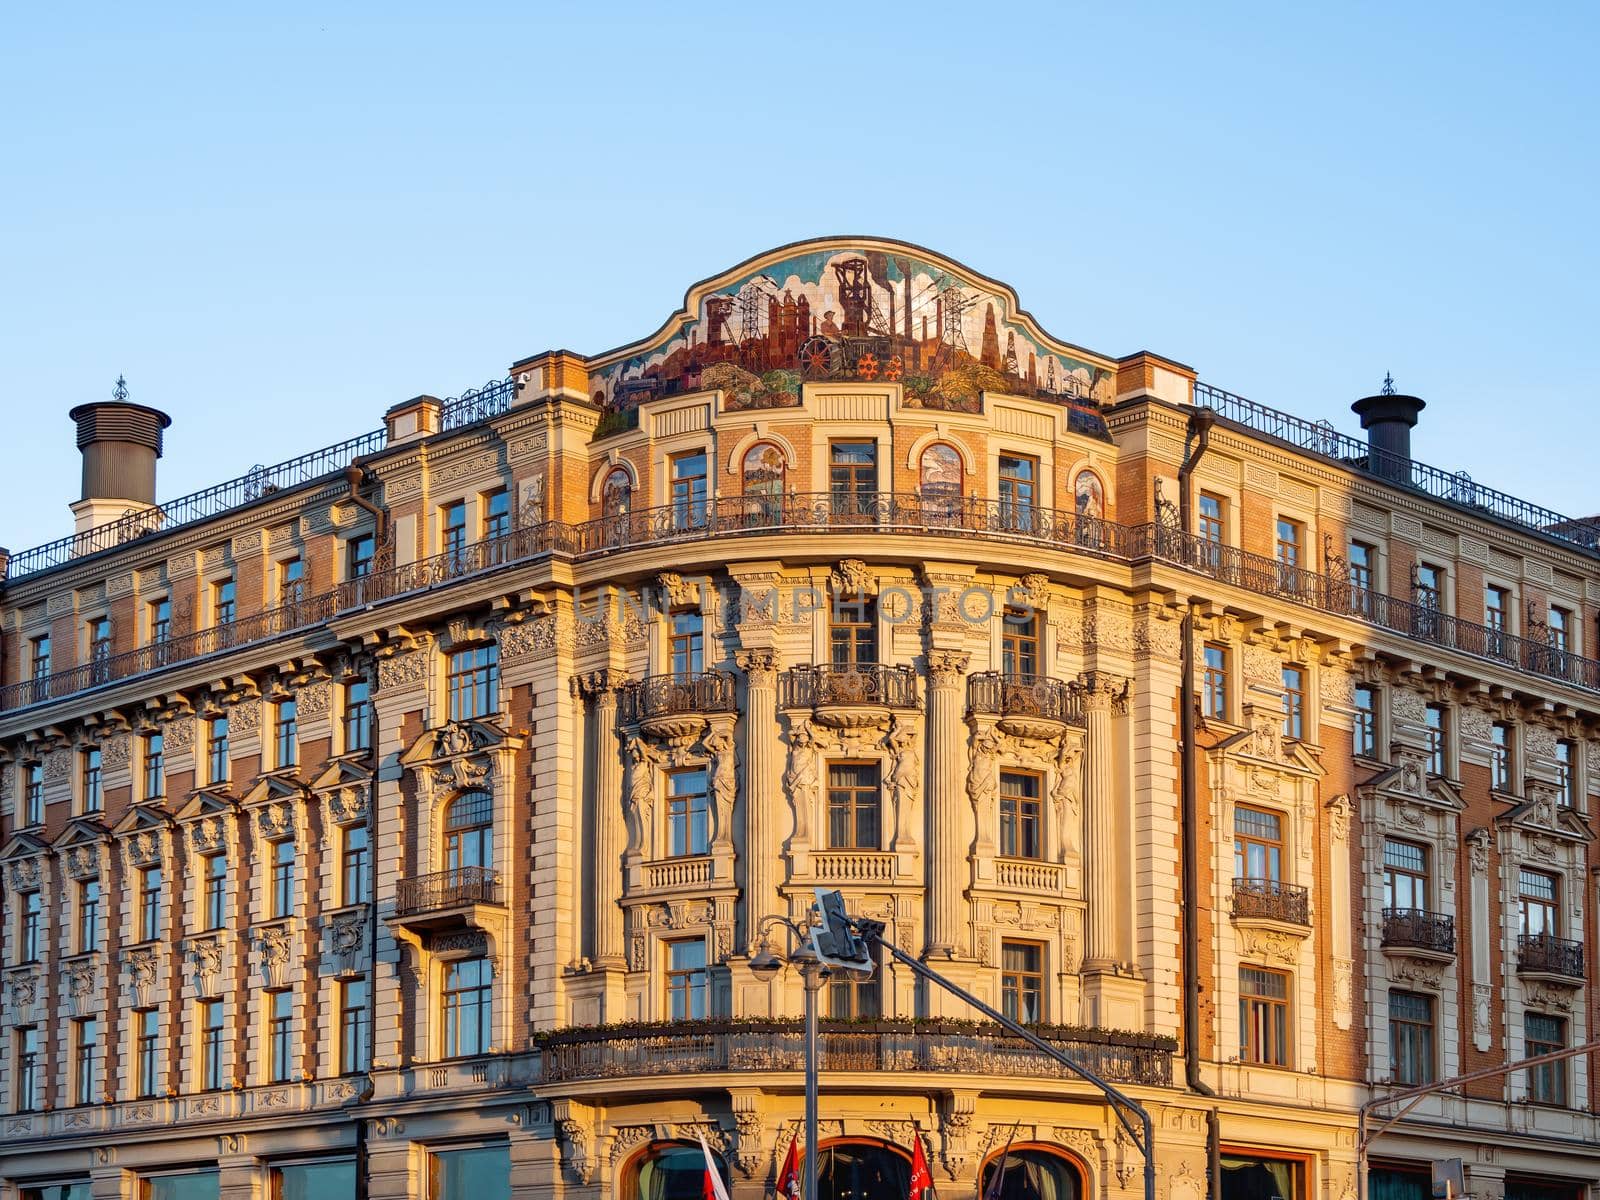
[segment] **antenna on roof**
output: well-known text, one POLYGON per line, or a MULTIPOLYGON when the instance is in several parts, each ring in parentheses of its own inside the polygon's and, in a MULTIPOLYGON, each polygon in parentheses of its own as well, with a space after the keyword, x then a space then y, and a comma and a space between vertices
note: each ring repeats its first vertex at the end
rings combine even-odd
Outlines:
POLYGON ((126 402, 129 394, 123 375, 120 372, 113 391, 113 397, 116 402, 121 403, 126 402))
POLYGON ((1395 395, 1395 388, 1392 373, 1386 372, 1380 394, 1385 395, 1395 395))

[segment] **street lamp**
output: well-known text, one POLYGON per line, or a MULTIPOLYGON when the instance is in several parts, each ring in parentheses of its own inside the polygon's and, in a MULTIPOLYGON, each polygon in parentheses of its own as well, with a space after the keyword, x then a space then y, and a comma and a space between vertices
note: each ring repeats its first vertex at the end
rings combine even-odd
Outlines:
POLYGON ((819 1200, 817 1142, 818 1133, 817 994, 830 973, 828 967, 818 960, 811 947, 809 931, 785 917, 773 914, 762 919, 758 926, 759 944, 749 963, 749 968, 757 977, 770 982, 782 969, 786 961, 800 970, 804 988, 805 1142, 804 1148, 805 1200, 819 1200), (773 947, 770 931, 774 925, 783 928, 788 938, 787 958, 781 957, 773 947))

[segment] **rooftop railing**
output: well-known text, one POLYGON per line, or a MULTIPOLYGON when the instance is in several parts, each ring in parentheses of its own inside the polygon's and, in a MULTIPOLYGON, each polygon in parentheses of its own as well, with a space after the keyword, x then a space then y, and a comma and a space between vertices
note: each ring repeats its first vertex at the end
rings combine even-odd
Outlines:
POLYGON ((510 377, 488 382, 481 387, 465 390, 460 396, 445 400, 440 408, 440 431, 445 433, 509 411, 515 395, 515 383, 510 377))
POLYGON ((213 630, 206 630, 46 676, 0 687, 0 710, 29 706, 114 681, 325 623, 330 616, 549 554, 581 560, 600 558, 625 548, 748 536, 846 534, 929 534, 1021 543, 1129 564, 1160 562, 1242 589, 1386 629, 1402 637, 1593 692, 1600 692, 1600 664, 1540 639, 1521 637, 1449 615, 1433 605, 1352 586, 1348 580, 1203 539, 1166 525, 1123 526, 1102 519, 984 499, 929 499, 914 495, 870 493, 717 498, 690 506, 671 505, 573 524, 555 522, 528 526, 432 558, 379 570, 317 596, 213 630))
POLYGON ((1452 472, 1369 447, 1365 441, 1338 432, 1328 421, 1315 422, 1288 414, 1200 382, 1194 384, 1194 404, 1214 410, 1224 418, 1304 450, 1423 493, 1443 501, 1530 529, 1592 552, 1600 552, 1600 518, 1574 518, 1475 482, 1465 471, 1452 472))

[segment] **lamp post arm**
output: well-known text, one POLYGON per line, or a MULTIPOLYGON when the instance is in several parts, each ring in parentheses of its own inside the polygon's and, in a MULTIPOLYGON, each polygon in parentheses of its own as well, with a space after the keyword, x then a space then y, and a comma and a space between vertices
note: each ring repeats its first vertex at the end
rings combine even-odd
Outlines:
POLYGON ((881 925, 874 921, 857 919, 852 921, 855 931, 872 947, 880 947, 918 976, 954 995, 1100 1091, 1106 1098, 1119 1124, 1143 1155, 1145 1200, 1155 1200, 1155 1174, 1153 1122, 1147 1110, 1114 1086, 1020 1024, 1012 1020, 884 938, 881 925))

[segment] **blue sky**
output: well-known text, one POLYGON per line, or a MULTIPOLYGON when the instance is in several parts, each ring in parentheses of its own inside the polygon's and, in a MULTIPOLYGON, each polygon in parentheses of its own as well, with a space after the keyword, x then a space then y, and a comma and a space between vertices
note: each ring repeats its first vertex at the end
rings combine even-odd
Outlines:
POLYGON ((1597 249, 1596 10, 1587 6, 1369 5, 758 5, 689 4, 268 6, 30 5, 10 13, 1 41, 0 434, 0 543, 18 550, 68 533, 79 468, 67 408, 106 395, 123 372, 135 398, 173 414, 158 490, 166 499, 378 426, 386 406, 420 392, 450 396, 547 347, 600 351, 652 331, 697 280, 773 245, 826 233, 871 233, 920 242, 1007 282, 1053 334, 1113 356, 1148 348, 1196 365, 1205 381, 1353 431, 1349 402, 1376 389, 1385 372, 1430 402, 1413 444, 1418 457, 1573 514, 1600 512, 1593 462, 1597 249))

